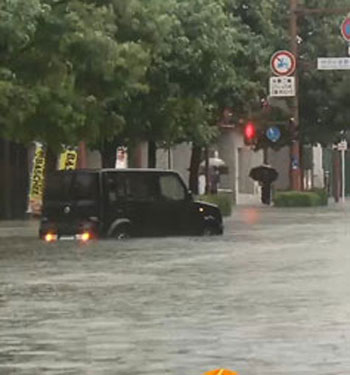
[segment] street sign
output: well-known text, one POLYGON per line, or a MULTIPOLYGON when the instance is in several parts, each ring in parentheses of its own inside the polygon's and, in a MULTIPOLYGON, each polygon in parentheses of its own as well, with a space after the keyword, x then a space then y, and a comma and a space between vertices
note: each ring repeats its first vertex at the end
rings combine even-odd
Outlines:
POLYGON ((281 135, 280 129, 279 128, 275 126, 272 126, 268 128, 266 132, 266 135, 269 140, 275 143, 276 142, 280 139, 281 135))
POLYGON ((320 70, 350 70, 350 57, 331 57, 329 58, 318 58, 317 63, 317 69, 320 70))
POLYGON ((347 16, 342 23, 341 28, 341 33, 343 37, 346 41, 350 42, 350 17, 348 16, 347 16))
POLYGON ((339 142, 337 146, 338 151, 346 151, 348 149, 348 145, 346 140, 342 140, 344 141, 339 142))
POLYGON ((270 63, 272 72, 276 75, 281 76, 288 76, 294 73, 294 72, 296 68, 296 58, 291 52, 284 50, 280 51, 277 51, 271 58, 271 59, 270 63))
POLYGON ((270 77, 270 82, 269 88, 271 98, 272 97, 292 97, 296 95, 295 78, 296 77, 270 77))

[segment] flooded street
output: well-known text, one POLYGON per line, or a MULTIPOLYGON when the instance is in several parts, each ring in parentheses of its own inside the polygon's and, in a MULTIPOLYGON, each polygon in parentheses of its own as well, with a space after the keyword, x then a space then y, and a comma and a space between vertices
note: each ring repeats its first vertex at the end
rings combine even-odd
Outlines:
POLYGON ((129 375, 199 375, 206 371, 220 367, 232 368, 242 375, 281 375, 350 374, 350 207, 290 210, 267 208, 239 208, 227 222, 224 236, 216 237, 145 239, 135 239, 123 242, 103 241, 82 245, 70 241, 48 245, 36 239, 35 225, 0 224, 0 375, 129 375))

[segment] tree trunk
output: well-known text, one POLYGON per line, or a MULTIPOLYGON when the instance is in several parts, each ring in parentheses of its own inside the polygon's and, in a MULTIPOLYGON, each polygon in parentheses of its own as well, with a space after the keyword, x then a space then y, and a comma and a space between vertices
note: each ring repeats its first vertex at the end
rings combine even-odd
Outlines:
POLYGON ((87 168, 87 149, 85 141, 80 141, 78 147, 78 168, 80 169, 87 168))
POLYGON ((7 219, 12 219, 12 203, 11 205, 12 199, 12 184, 11 161, 11 156, 10 158, 11 150, 11 146, 10 141, 6 140, 3 141, 4 149, 4 168, 2 176, 3 176, 5 182, 4 187, 4 218, 7 219))
POLYGON ((128 154, 128 167, 131 168, 142 168, 143 166, 143 160, 142 155, 143 157, 142 148, 142 144, 138 141, 132 140, 134 141, 129 141, 128 146, 127 144, 128 154))
POLYGON ((156 143, 152 140, 148 142, 148 168, 156 168, 156 154, 157 150, 156 143))
POLYGON ((202 149, 201 147, 194 144, 193 143, 190 165, 189 187, 192 192, 192 193, 197 195, 199 191, 198 186, 199 168, 201 160, 202 153, 202 149))
POLYGON ((109 142, 105 141, 100 151, 102 162, 102 168, 115 168, 116 162, 117 144, 114 142, 109 142))

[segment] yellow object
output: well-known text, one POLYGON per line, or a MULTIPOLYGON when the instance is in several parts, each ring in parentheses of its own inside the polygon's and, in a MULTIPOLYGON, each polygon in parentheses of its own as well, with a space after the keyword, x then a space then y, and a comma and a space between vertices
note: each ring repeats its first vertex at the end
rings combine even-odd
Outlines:
POLYGON ((215 369, 217 370, 210 371, 203 374, 204 375, 240 375, 237 372, 226 369, 215 369))
POLYGON ((77 151, 71 149, 67 149, 61 153, 59 161, 59 170, 72 170, 76 169, 77 165, 78 154, 77 151))
POLYGON ((43 189, 44 185, 45 171, 45 151, 44 147, 41 143, 37 142, 35 144, 35 150, 30 181, 29 196, 29 203, 28 212, 33 214, 40 215, 42 206, 43 189))

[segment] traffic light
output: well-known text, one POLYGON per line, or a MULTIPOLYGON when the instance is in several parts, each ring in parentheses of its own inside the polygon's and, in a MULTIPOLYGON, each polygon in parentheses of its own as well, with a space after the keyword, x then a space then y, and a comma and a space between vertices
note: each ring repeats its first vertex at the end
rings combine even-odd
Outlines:
POLYGON ((244 132, 244 143, 247 145, 252 145, 254 144, 256 139, 257 133, 255 125, 251 122, 249 122, 245 125, 244 132))

